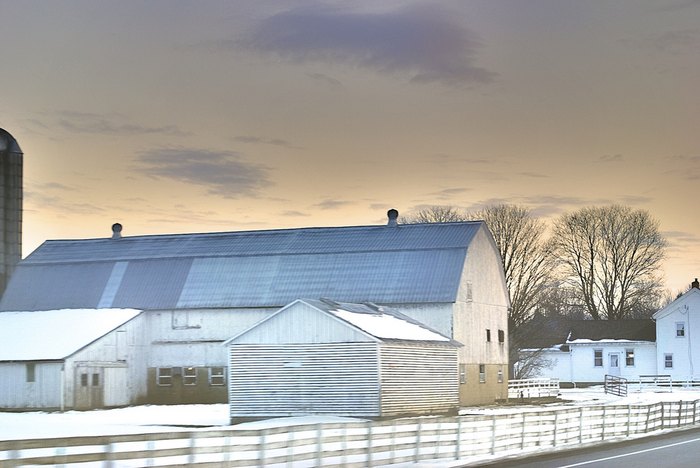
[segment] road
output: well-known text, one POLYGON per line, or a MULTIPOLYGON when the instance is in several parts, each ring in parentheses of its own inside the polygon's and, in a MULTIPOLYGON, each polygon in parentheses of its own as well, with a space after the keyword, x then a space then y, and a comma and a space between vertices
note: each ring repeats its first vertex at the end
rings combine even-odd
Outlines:
POLYGON ((618 468, 644 468, 648 467, 659 468, 695 468, 700 466, 700 429, 692 429, 657 436, 586 448, 512 460, 502 460, 479 465, 480 466, 531 468, 572 468, 576 467, 591 468, 613 467, 618 468))

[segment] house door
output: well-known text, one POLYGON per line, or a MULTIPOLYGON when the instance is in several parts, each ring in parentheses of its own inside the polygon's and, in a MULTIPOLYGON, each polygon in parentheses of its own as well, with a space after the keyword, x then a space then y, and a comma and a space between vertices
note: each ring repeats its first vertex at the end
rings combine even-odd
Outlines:
POLYGON ((74 408, 79 410, 101 408, 104 406, 104 372, 102 367, 76 367, 75 386, 75 403, 74 408))
POLYGON ((620 353, 609 353, 609 365, 608 374, 615 376, 620 376, 620 353))

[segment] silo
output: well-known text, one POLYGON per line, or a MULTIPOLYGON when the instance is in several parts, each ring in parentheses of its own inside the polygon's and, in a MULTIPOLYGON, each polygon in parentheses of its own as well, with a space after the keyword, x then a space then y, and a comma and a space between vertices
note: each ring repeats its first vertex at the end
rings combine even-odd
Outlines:
POLYGON ((0 128, 0 260, 0 297, 4 291, 10 276, 21 257, 22 215, 22 188, 23 154, 16 140, 6 131, 0 128))

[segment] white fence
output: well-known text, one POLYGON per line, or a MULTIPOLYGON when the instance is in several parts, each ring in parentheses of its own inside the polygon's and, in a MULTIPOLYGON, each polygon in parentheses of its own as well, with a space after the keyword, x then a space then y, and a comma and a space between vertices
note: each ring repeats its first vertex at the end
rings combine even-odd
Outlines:
POLYGON ((508 385, 508 399, 529 398, 533 398, 554 397, 558 396, 560 389, 559 379, 544 378, 509 380, 508 385))
POLYGON ((43 439, 0 442, 0 467, 47 464, 69 466, 152 466, 179 465, 249 467, 307 467, 320 466, 371 467, 394 463, 464 459, 486 455, 501 455, 615 439, 667 429, 700 424, 699 400, 692 402, 665 402, 648 405, 596 406, 507 414, 417 418, 386 421, 321 424, 257 430, 205 430, 151 434, 43 439))

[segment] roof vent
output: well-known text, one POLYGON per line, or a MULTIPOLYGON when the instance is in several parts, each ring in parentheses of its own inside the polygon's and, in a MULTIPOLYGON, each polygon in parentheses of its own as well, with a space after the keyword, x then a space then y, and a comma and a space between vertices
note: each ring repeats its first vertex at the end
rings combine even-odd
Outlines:
POLYGON ((122 226, 120 223, 116 223, 112 225, 112 239, 120 239, 121 237, 122 226))
POLYGON ((700 289, 700 281, 699 283, 698 278, 694 278, 696 279, 691 283, 691 288, 700 289))
POLYGON ((399 224, 397 220, 399 215, 399 212, 395 209, 389 209, 387 213, 388 221, 387 226, 394 227, 395 227, 399 224))

